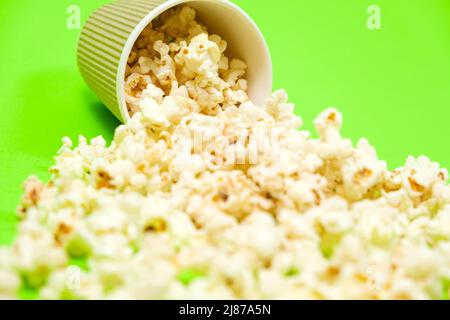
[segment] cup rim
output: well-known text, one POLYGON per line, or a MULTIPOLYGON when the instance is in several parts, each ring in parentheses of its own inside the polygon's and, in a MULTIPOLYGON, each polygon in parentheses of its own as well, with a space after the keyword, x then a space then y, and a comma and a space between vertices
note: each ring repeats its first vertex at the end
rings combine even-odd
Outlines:
MULTIPOLYGON (((121 117, 126 124, 131 118, 129 114, 125 98, 125 93, 124 86, 126 66, 127 66, 129 56, 134 45, 143 30, 156 18, 168 10, 180 4, 198 1, 208 2, 229 7, 237 11, 248 20, 257 33, 264 45, 265 51, 270 62, 271 61, 271 57, 267 42, 260 29, 253 20, 242 8, 228 0, 168 0, 150 11, 138 24, 130 34, 121 54, 117 70, 116 87, 116 93, 117 101, 121 117)), ((271 83, 273 82, 273 67, 271 63, 269 66, 270 71, 271 83)))

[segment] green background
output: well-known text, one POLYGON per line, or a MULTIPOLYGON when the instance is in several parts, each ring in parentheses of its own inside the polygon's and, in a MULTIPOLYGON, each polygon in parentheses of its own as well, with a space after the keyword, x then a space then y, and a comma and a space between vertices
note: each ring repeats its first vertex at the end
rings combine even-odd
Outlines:
MULTIPOLYGON (((388 160, 391 168, 402 165, 407 156, 426 154, 446 167, 450 166, 448 138, 450 134, 448 119, 450 115, 450 0, 236 0, 255 20, 265 35, 272 52, 275 77, 274 88, 286 88, 292 101, 297 104, 297 113, 304 117, 306 129, 312 129, 313 118, 326 107, 335 106, 343 112, 345 120, 344 133, 355 140, 362 136, 367 137, 376 147, 381 158, 388 160), (366 27, 367 9, 370 4, 377 4, 382 10, 382 31, 371 31, 366 27)), ((15 209, 21 194, 20 185, 29 174, 35 174, 43 179, 48 179, 47 168, 52 165, 52 157, 59 147, 61 138, 66 135, 75 139, 79 133, 91 138, 101 134, 110 141, 115 127, 119 124, 84 84, 76 69, 75 50, 79 31, 66 28, 67 8, 70 4, 80 5, 83 22, 92 11, 108 0, 1 0, 0 5, 0 98, 2 111, 0 122, 0 244, 10 244, 16 231, 15 209)))

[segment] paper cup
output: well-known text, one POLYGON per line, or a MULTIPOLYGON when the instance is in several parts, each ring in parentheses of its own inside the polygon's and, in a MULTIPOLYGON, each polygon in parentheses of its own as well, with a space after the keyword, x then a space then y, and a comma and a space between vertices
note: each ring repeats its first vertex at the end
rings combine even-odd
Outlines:
POLYGON ((101 7, 91 15, 82 30, 78 45, 77 54, 78 66, 83 77, 88 85, 112 113, 124 123, 130 119, 125 101, 124 90, 125 71, 129 55, 136 40, 147 25, 162 13, 178 4, 188 4, 197 10, 199 20, 207 26, 210 32, 218 34, 224 38, 228 43, 227 55, 232 58, 240 58, 248 64, 247 78, 249 86, 249 96, 256 103, 262 103, 271 94, 272 86, 272 67, 269 50, 262 34, 250 17, 239 7, 227 0, 120 0, 101 7))

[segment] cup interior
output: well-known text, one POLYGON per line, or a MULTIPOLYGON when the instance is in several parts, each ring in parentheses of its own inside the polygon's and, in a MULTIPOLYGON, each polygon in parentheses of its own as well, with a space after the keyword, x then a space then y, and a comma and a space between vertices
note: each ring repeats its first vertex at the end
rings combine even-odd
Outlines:
POLYGON ((162 13, 177 5, 184 4, 192 6, 197 12, 199 20, 206 25, 210 33, 214 33, 219 35, 228 42, 228 47, 226 53, 230 58, 238 58, 245 61, 248 66, 246 78, 248 81, 248 91, 250 99, 257 104, 262 104, 272 92, 272 66, 270 54, 268 47, 262 34, 254 22, 242 9, 230 2, 225 0, 172 0, 165 3, 150 13, 136 28, 130 38, 124 50, 119 67, 117 82, 117 96, 122 117, 126 122, 130 119, 125 101, 123 85, 127 60, 133 46, 139 35, 148 24, 162 13))

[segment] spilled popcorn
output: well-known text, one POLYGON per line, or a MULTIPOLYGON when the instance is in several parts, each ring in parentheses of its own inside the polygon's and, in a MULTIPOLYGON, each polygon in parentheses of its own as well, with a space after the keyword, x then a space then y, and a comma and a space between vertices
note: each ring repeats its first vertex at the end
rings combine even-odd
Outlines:
POLYGON ((245 64, 237 59, 229 63, 224 54, 226 42, 215 35, 208 36, 204 27, 195 21, 195 11, 187 6, 167 12, 141 36, 130 58, 125 89, 132 119, 125 125, 118 127, 110 147, 101 137, 88 142, 81 136, 77 147, 66 137, 51 170, 53 176, 46 186, 34 177, 27 181, 19 213, 21 220, 19 234, 13 247, 0 250, 0 298, 15 298, 21 287, 31 288, 47 299, 422 299, 448 299, 450 279, 450 190, 447 171, 425 157, 409 158, 404 167, 390 172, 367 140, 361 139, 356 146, 341 136, 342 116, 335 108, 324 111, 315 122, 320 139, 311 139, 309 132, 299 131, 303 121, 295 115, 284 91, 276 91, 265 105, 257 106, 248 100, 246 93, 245 64))

